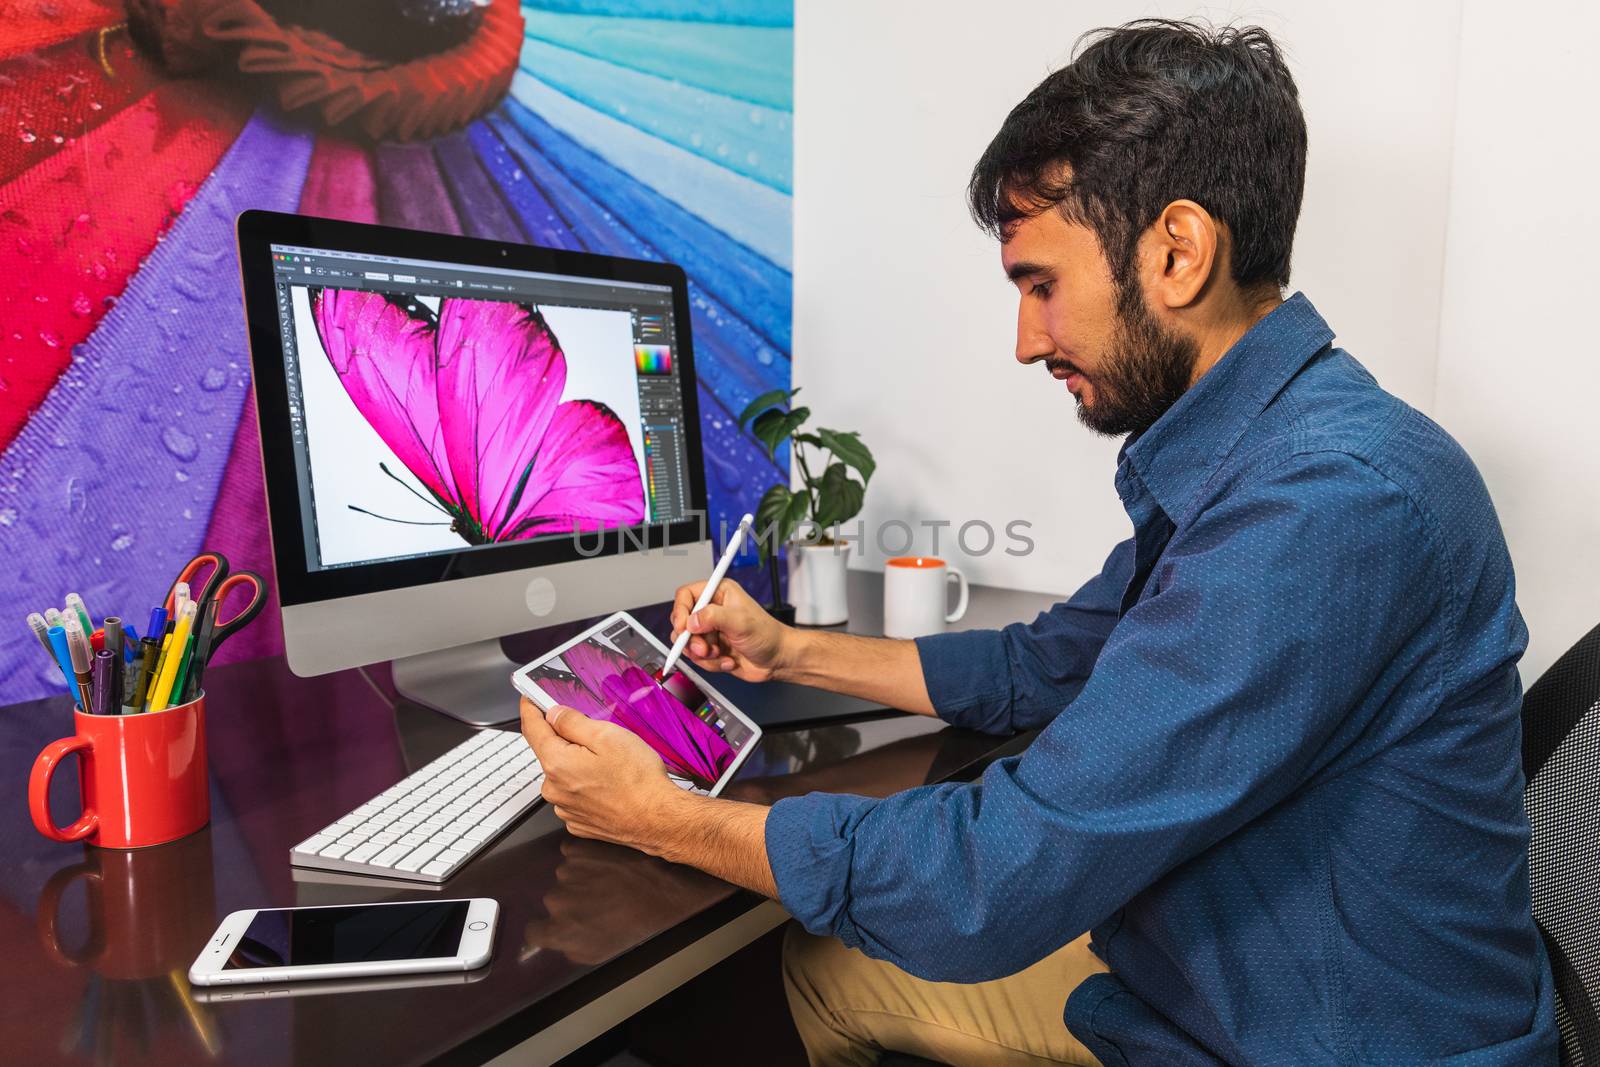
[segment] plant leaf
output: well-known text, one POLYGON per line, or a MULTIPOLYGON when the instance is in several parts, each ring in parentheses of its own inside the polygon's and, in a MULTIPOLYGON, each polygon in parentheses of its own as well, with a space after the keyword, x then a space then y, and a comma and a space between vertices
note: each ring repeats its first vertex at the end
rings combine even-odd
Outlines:
POLYGON ((832 451, 835 458, 854 468, 861 474, 863 483, 869 482, 875 468, 875 462, 869 450, 860 440, 858 432, 843 432, 826 429, 819 429, 816 435, 825 447, 832 451))
POLYGON ((742 427, 753 416, 767 409, 787 401, 800 391, 798 387, 792 390, 782 388, 771 390, 759 395, 746 406, 738 416, 737 423, 742 427))
POLYGON ((794 495, 788 487, 780 483, 772 485, 761 497, 756 512, 756 533, 759 552, 763 561, 768 557, 770 547, 785 542, 793 524, 788 523, 788 514, 794 495), (769 545, 767 534, 770 529, 774 532, 769 545))
POLYGON ((757 416, 751 425, 751 433, 767 447, 769 458, 775 457, 776 450, 793 431, 806 422, 810 415, 809 408, 799 407, 785 413, 773 408, 757 416))
POLYGON ((825 530, 854 517, 860 511, 864 501, 865 487, 863 483, 851 477, 845 464, 840 461, 829 465, 819 481, 818 496, 815 519, 825 530))

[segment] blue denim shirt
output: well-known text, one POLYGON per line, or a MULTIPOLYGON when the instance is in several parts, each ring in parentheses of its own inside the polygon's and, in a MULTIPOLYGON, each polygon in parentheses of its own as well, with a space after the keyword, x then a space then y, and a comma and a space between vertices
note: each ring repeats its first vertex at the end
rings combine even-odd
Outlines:
POLYGON ((1478 472, 1460 447, 1435 424, 1377 386, 1300 294, 1261 320, 1153 426, 1121 449, 1115 484, 1135 530, 1077 594, 1030 624, 919 639, 920 661, 935 708, 950 723, 993 733, 1043 728, 1024 754, 994 763, 977 782, 916 788, 882 800, 818 793, 778 802, 767 819, 766 846, 783 905, 805 926, 932 981, 977 982, 1015 973, 1087 931, 1110 971, 1066 992, 1065 1023, 1106 1065, 1555 1063, 1553 979, 1531 916, 1516 664, 1527 642, 1502 531, 1478 472))

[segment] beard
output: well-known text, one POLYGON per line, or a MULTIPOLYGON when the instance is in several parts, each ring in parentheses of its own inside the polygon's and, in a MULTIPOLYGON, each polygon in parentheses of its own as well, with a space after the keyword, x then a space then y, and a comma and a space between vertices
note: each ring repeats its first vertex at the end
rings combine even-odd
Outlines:
MULTIPOLYGON (((1096 434, 1113 437, 1142 433, 1156 422, 1188 388, 1199 356, 1199 345, 1192 339, 1165 329, 1149 310, 1137 282, 1118 283, 1117 326, 1102 365, 1093 377, 1083 376, 1093 387, 1092 403, 1076 396, 1079 421, 1096 434)), ((1052 371, 1069 363, 1055 357, 1045 362, 1052 371)))

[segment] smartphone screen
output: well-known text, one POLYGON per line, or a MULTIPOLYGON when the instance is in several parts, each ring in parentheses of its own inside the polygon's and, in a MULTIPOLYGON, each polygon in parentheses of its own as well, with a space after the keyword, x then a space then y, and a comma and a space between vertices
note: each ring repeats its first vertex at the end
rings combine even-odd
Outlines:
POLYGON ((470 900, 259 910, 224 965, 224 970, 449 957, 457 955, 470 900))

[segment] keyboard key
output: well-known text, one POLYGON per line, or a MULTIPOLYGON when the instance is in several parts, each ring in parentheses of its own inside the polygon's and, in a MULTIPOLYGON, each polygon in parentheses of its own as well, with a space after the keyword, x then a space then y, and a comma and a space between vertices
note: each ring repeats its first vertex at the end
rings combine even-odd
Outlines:
POLYGON ((442 860, 450 864, 458 863, 465 860, 468 855, 467 851, 455 849, 446 849, 438 854, 438 859, 442 860))
POLYGON ((421 845, 395 865, 396 869, 405 871, 414 872, 418 870, 443 850, 441 846, 429 842, 421 845))
POLYGON ((426 865, 422 868, 420 873, 427 875, 446 875, 451 869, 451 864, 447 862, 443 862, 436 860, 426 865))
POLYGON ((385 845, 374 842, 369 842, 350 851, 344 858, 350 862, 365 862, 382 850, 385 845))
POLYGON ((306 854, 316 854, 324 847, 334 842, 335 838, 331 835, 324 833, 314 835, 295 847, 293 851, 306 854))
POLYGON ((397 843, 408 846, 413 848, 427 840, 427 836, 421 833, 415 832, 412 832, 402 835, 397 843))
POLYGON ((321 857, 329 859, 339 859, 352 849, 353 846, 341 843, 336 843, 326 847, 318 853, 321 857))
POLYGON ((411 851, 411 846, 397 843, 382 851, 370 861, 373 865, 381 867, 392 867, 403 857, 411 851))

